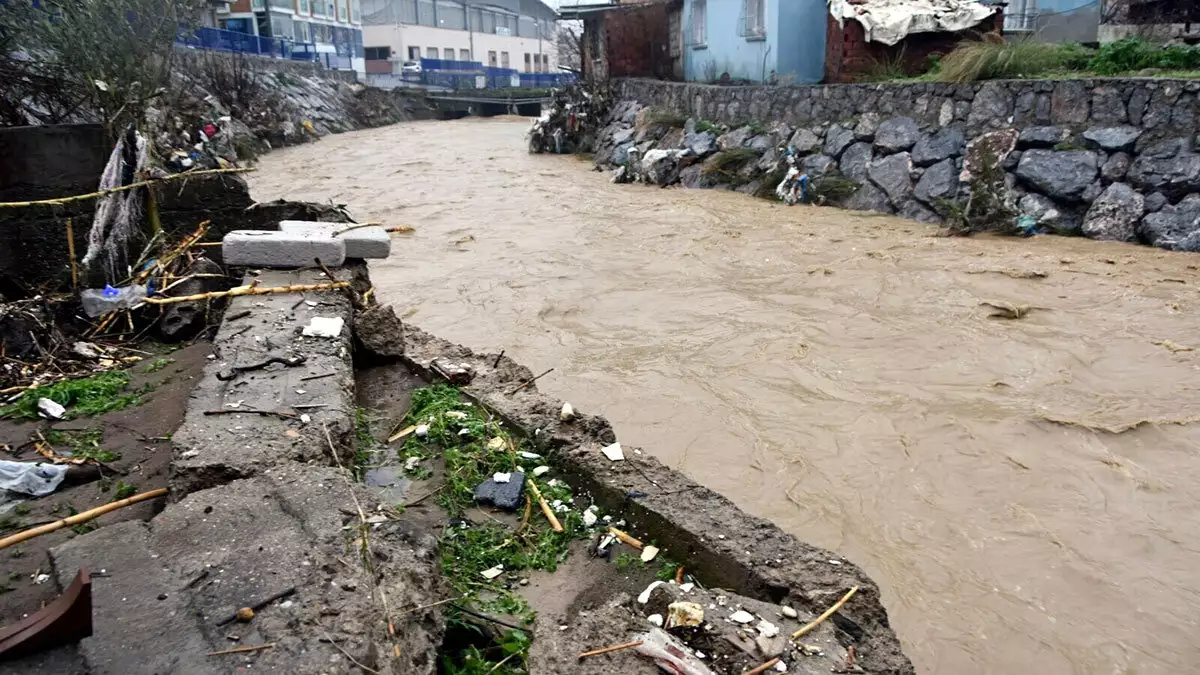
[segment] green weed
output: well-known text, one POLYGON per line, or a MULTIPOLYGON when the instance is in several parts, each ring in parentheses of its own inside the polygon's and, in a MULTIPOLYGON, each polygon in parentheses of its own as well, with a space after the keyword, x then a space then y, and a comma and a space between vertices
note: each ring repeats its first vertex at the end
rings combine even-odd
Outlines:
POLYGON ((713 122, 706 120, 698 120, 695 125, 695 129, 696 133, 711 132, 718 135, 721 131, 721 127, 713 122))
POLYGON ((18 530, 23 527, 23 523, 18 519, 11 517, 5 517, 0 520, 0 533, 18 530))
POLYGON ((622 553, 614 561, 618 570, 623 571, 644 567, 645 563, 641 560, 640 556, 630 553, 622 553))
POLYGON ((57 446, 66 445, 70 447, 72 456, 78 458, 93 459, 102 462, 111 462, 120 459, 120 453, 103 449, 99 446, 103 439, 103 430, 94 427, 81 430, 71 430, 63 431, 51 429, 45 432, 44 436, 47 442, 57 446))
POLYGON ((731 148, 715 154, 705 162, 701 171, 702 175, 726 182, 736 182, 738 178, 737 173, 746 163, 755 159, 760 155, 755 150, 748 148, 731 148))
POLYGON ((154 373, 161 370, 170 364, 174 363, 174 359, 168 358, 160 358, 148 365, 144 370, 145 373, 154 373))
POLYGON ((1023 40, 1008 42, 1001 40, 984 41, 963 43, 940 60, 937 79, 941 81, 961 83, 992 79, 1009 79, 1039 76, 1057 72, 1085 69, 1095 52, 1076 44, 1054 44, 1023 40))
POLYGON ((665 126, 669 128, 683 128, 686 123, 686 116, 680 114, 669 110, 658 108, 653 108, 646 113, 645 120, 648 124, 665 126))
POLYGON ((118 481, 112 500, 114 502, 134 496, 138 491, 137 485, 132 484, 128 484, 122 481, 118 481))
POLYGON ((30 507, 27 505, 22 503, 15 506, 13 510, 16 515, 28 515, 30 512, 30 507))
POLYGON ((1200 47, 1178 45, 1162 48, 1140 37, 1131 37, 1103 45, 1089 64, 1089 68, 1102 75, 1115 75, 1120 73, 1152 68, 1184 70, 1200 68, 1200 47))
POLYGON ((662 581, 669 581, 674 579, 678 570, 682 565, 668 559, 663 561, 660 568, 656 573, 655 578, 662 581))
POLYGON ((123 393, 131 379, 126 371, 109 371, 81 379, 69 380, 28 390, 12 405, 0 408, 0 417, 11 417, 27 419, 38 419, 37 402, 40 398, 48 398, 66 407, 68 418, 96 415, 141 404, 149 388, 130 394, 123 393))

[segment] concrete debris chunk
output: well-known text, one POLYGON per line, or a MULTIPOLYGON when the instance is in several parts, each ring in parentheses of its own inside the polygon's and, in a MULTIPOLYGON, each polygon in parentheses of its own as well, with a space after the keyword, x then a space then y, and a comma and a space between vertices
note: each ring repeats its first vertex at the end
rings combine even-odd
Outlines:
POLYGON ((235 230, 226 235, 222 242, 222 255, 225 264, 230 266, 280 268, 296 268, 312 266, 314 259, 319 259, 328 267, 340 266, 345 262, 346 252, 345 243, 339 238, 302 233, 253 230, 235 230))
POLYGON ((622 448, 619 442, 602 448, 603 454, 611 461, 623 461, 625 458, 622 448))
POLYGON ((568 402, 563 404, 560 414, 560 420, 564 422, 569 422, 575 419, 576 415, 574 410, 570 403, 568 402))
POLYGON ((435 358, 430 365, 432 370, 452 384, 459 385, 465 385, 470 383, 474 376, 474 371, 471 365, 455 362, 445 358, 435 358))
POLYGON ((357 227, 349 229, 353 224, 286 220, 279 223, 280 232, 305 234, 335 238, 343 240, 346 258, 375 259, 387 258, 390 254, 391 241, 387 232, 382 226, 357 227))
POLYGON ((647 545, 642 549, 641 558, 642 562, 651 562, 658 554, 660 550, 656 547, 651 545, 647 545))
POLYGON ((38 400, 37 406, 40 416, 50 419, 61 419, 65 416, 66 410, 64 406, 51 399, 43 397, 38 400))
POLYGON ((794 609, 788 606, 781 606, 781 614, 785 617, 789 618, 794 619, 798 617, 798 612, 794 609))
POLYGON ((744 610, 738 610, 729 617, 732 621, 743 624, 747 624, 755 620, 754 615, 744 610))
POLYGON ((477 486, 474 495, 476 503, 493 506, 506 511, 515 511, 522 503, 522 499, 525 477, 524 473, 515 472, 510 474, 497 473, 477 486), (496 480, 501 477, 507 480, 496 480))
POLYGON ((333 338, 337 338, 340 334, 344 326, 345 320, 341 317, 313 317, 307 326, 302 329, 302 335, 310 337, 333 338))
POLYGON ((492 580, 500 576, 504 571, 504 567, 501 563, 493 567, 480 573, 486 580, 492 580))
POLYGON ((535 477, 539 477, 550 471, 550 467, 543 465, 534 468, 532 472, 535 477))
POLYGON ((756 629, 763 637, 770 638, 777 636, 780 631, 777 626, 764 619, 756 625, 756 629))

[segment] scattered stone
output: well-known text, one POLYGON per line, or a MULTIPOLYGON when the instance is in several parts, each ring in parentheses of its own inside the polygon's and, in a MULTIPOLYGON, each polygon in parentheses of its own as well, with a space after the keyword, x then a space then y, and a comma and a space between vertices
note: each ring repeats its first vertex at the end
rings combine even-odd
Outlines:
POLYGON ((886 194, 872 182, 866 181, 848 198, 843 202, 842 206, 847 209, 885 213, 892 213, 893 209, 886 194))
POLYGON ((491 568, 480 573, 486 580, 492 580, 500 576, 504 573, 504 568, 503 564, 499 564, 491 568))
POLYGON ((623 461, 625 458, 622 447, 619 442, 602 448, 602 453, 611 461, 623 461))
POLYGON ((798 154, 807 154, 811 153, 822 146, 822 141, 818 136, 808 129, 798 129, 791 138, 789 144, 798 154))
POLYGON ((824 154, 834 158, 839 157, 844 150, 851 144, 855 142, 855 133, 838 125, 831 125, 826 134, 826 140, 823 149, 824 154))
POLYGON ((1145 209, 1147 213, 1152 213, 1160 211, 1163 208, 1169 203, 1166 197, 1161 193, 1156 192, 1150 194, 1145 197, 1145 209))
POLYGON ((594 511, 590 510, 585 510, 582 514, 582 518, 584 523, 586 527, 591 527, 595 525, 598 519, 594 511))
POLYGON ((521 505, 525 478, 525 474, 520 471, 509 474, 498 473, 479 484, 475 489, 474 500, 480 504, 489 504, 497 508, 508 511, 514 511, 521 505), (507 476, 507 480, 497 480, 497 476, 502 478, 507 476))
POLYGON ((914 191, 914 196, 921 201, 931 205, 938 200, 945 199, 951 200, 956 197, 959 189, 958 171, 953 160, 948 158, 930 167, 922 176, 916 185, 914 191))
POLYGON ((837 161, 832 157, 824 154, 805 156, 801 163, 803 171, 808 174, 811 178, 816 178, 824 175, 832 171, 837 168, 837 161))
POLYGON ((1141 193, 1161 192, 1170 199, 1181 198, 1190 193, 1200 192, 1200 155, 1186 150, 1189 145, 1186 140, 1176 140, 1158 144, 1143 151, 1131 164, 1126 180, 1141 193))
POLYGON ((1070 130, 1062 127, 1046 126, 1039 126, 1035 127, 1028 127, 1020 131, 1018 139, 1018 147, 1023 150, 1033 148, 1052 148, 1070 138, 1070 130))
POLYGON ((657 613, 647 616, 647 620, 654 625, 660 627, 664 626, 664 619, 662 615, 657 613))
POLYGON ((961 155, 966 143, 963 132, 955 128, 943 128, 930 135, 923 135, 913 148, 912 157, 914 165, 922 167, 932 166, 949 158, 961 155))
POLYGON ((422 438, 427 438, 429 434, 429 426, 426 424, 421 424, 416 427, 414 432, 417 437, 422 438))
POLYGON ((659 549, 652 545, 647 545, 643 547, 641 554, 641 561, 647 563, 652 561, 659 553, 659 549))
POLYGON ((1094 152, 1086 151, 1028 150, 1024 153, 1017 168, 1016 175, 1029 185, 1048 196, 1066 201, 1079 201, 1083 194, 1096 178, 1098 174, 1097 158, 1094 152))
POLYGON ((839 164, 842 175, 861 184, 868 180, 867 166, 873 160, 873 153, 872 144, 865 142, 859 142, 851 145, 843 152, 839 164))
POLYGON ((785 617, 792 619, 798 618, 798 612, 794 609, 788 606, 781 606, 781 614, 785 617))
POLYGON ((882 120, 882 116, 878 113, 874 112, 867 112, 860 115, 858 122, 854 129, 854 135, 857 140, 864 141, 872 141, 877 132, 882 120))
POLYGON ((540 466, 536 467, 531 471, 535 477, 539 477, 550 471, 550 467, 545 465, 540 466))
POLYGON ((253 620, 255 613, 253 609, 249 607, 242 607, 236 611, 235 617, 238 622, 247 623, 253 620))
POLYGON ((492 479, 495 483, 509 483, 511 479, 512 473, 510 472, 497 472, 493 474, 492 479))
POLYGON ((64 406, 51 399, 42 397, 38 399, 37 407, 40 415, 45 418, 57 420, 61 419, 65 416, 66 410, 64 406))
POLYGON ((743 624, 747 624, 755 620, 755 616, 749 612, 742 610, 738 610, 731 615, 729 619, 734 622, 743 624))
POLYGON ((717 145, 720 150, 726 150, 744 147, 751 138, 755 135, 751 127, 747 125, 730 131, 717 138, 717 145))
POLYGON ((895 153, 911 149, 920 138, 920 131, 916 121, 909 117, 896 117, 881 123, 875 135, 874 144, 876 148, 886 153, 895 153))
POLYGON ((1108 183, 1119 182, 1125 178, 1132 162, 1130 155, 1124 152, 1117 152, 1110 155, 1101 168, 1100 174, 1102 179, 1108 183))
POLYGON ((1122 241, 1133 241, 1136 237, 1136 228, 1144 213, 1144 197, 1125 183, 1114 183, 1107 188, 1094 202, 1084 218, 1082 229, 1084 235, 1094 239, 1122 241))
POLYGON ((1086 188, 1081 197, 1081 200, 1085 203, 1089 204, 1095 201, 1102 193, 1104 189, 1103 183, 1098 179, 1086 188))
POLYGON ((868 174, 871 181, 884 191, 893 206, 899 205, 911 198, 913 189, 911 174, 913 168, 910 156, 907 152, 901 152, 871 162, 868 166, 868 174))
POLYGON ((1142 134, 1141 130, 1135 127, 1127 126, 1095 128, 1086 130, 1083 134, 1083 138, 1089 142, 1089 146, 1109 151, 1124 151, 1133 149, 1134 145, 1142 134))
POLYGON ((1165 205, 1157 212, 1146 215, 1137 231, 1140 237, 1149 244, 1162 248, 1176 250, 1194 250, 1196 235, 1200 230, 1200 194, 1191 194, 1176 205, 1165 205))
POLYGON ((403 324, 390 305, 375 305, 355 313, 353 320, 353 331, 358 343, 366 353, 375 359, 387 361, 395 361, 403 357, 405 349, 403 324))
POLYGON ((756 630, 764 637, 769 638, 775 637, 780 633, 780 629, 774 624, 762 618, 756 626, 756 630))
POLYGON ((647 183, 664 186, 678 182, 679 176, 679 159, 687 154, 689 150, 675 150, 653 149, 646 152, 640 161, 642 179, 647 183))
POLYGON ((703 132, 694 132, 685 134, 683 142, 683 146, 693 154, 698 157, 704 157, 716 151, 717 147, 717 140, 715 135, 708 131, 703 132))

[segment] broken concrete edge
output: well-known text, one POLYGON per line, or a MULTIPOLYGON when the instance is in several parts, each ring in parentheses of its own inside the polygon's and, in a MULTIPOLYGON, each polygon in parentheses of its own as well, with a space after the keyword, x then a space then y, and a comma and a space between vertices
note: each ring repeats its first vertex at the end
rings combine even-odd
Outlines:
MULTIPOLYGON (((95 633, 78 646, 89 674, 227 673, 253 664, 256 671, 289 673, 353 672, 359 663, 371 672, 435 673, 445 627, 440 608, 422 609, 447 596, 439 571, 438 540, 431 532, 407 521, 383 518, 364 525, 359 516, 387 513, 368 490, 333 465, 350 468, 354 455, 354 380, 349 326, 335 338, 304 338, 300 328, 315 316, 335 316, 350 322, 353 302, 339 291, 238 297, 226 314, 213 345, 213 355, 187 405, 184 422, 173 437, 169 503, 149 522, 129 521, 100 528, 50 550, 56 581, 64 588, 80 567, 93 570, 95 633), (230 401, 242 407, 297 414, 297 418, 251 414, 204 415, 207 411, 230 410, 230 401), (303 362, 240 370, 243 366, 263 364, 265 356, 305 355, 303 362), (235 655, 208 655, 231 646, 269 645, 273 647, 235 655), (241 607, 257 607, 251 623, 225 622, 241 607), (296 397, 324 407, 293 410, 290 405, 296 397), (393 635, 387 627, 403 613, 393 635)), ((319 270, 261 273, 266 285, 318 281, 319 270)), ((332 271, 362 293, 368 284, 362 264, 332 271)))
POLYGON ((563 403, 537 392, 533 384, 512 395, 508 393, 533 377, 533 372, 508 357, 477 353, 408 325, 404 326, 404 364, 430 383, 444 381, 431 366, 433 360, 442 357, 469 364, 475 373, 471 384, 460 389, 466 396, 500 416, 512 428, 541 447, 573 489, 589 494, 593 502, 635 524, 635 536, 656 543, 668 558, 679 562, 709 586, 729 588, 740 594, 770 602, 792 604, 818 615, 838 600, 850 587, 860 587, 855 599, 831 618, 844 645, 855 645, 860 665, 869 672, 907 675, 915 672, 890 625, 877 585, 855 564, 829 562, 842 557, 794 538, 770 522, 745 513, 732 502, 645 454, 628 454, 624 462, 610 462, 600 450, 617 440, 609 422, 602 417, 581 415, 566 423, 560 417, 563 403))

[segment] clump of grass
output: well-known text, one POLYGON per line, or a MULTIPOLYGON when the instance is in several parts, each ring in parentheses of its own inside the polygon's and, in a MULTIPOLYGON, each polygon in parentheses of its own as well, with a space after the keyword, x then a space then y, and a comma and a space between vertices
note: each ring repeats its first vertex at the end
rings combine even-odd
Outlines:
POLYGON ((1179 45, 1163 48, 1139 37, 1131 37, 1103 45, 1089 64, 1090 69, 1102 75, 1113 75, 1124 72, 1153 68, 1182 70, 1200 68, 1200 47, 1179 45))
POLYGON ((137 494, 138 490, 137 486, 134 484, 129 484, 122 481, 118 481, 112 500, 114 502, 131 497, 137 494))
POLYGON ((860 186, 858 182, 840 175, 828 174, 815 179, 809 186, 809 198, 812 203, 819 205, 838 203, 854 194, 860 186))
POLYGON ((685 116, 673 111, 661 108, 653 108, 646 113, 645 119, 648 124, 655 125, 661 125, 670 128, 684 128, 687 118, 685 116))
POLYGON ((701 119, 696 122, 695 129, 697 133, 707 132, 720 133, 722 127, 710 121, 701 119))
POLYGON ((908 78, 909 74, 905 59, 905 50, 903 46, 900 49, 890 53, 881 58, 873 58, 869 67, 855 79, 864 82, 875 82, 896 80, 908 78))
POLYGON ((154 373, 159 371, 174 362, 174 359, 168 358, 161 358, 154 361, 144 369, 144 373, 154 373))
POLYGON ((28 515, 31 511, 30 507, 26 504, 22 503, 15 506, 13 510, 16 515, 28 515))
MULTIPOLYGON (((533 468, 543 461, 522 459, 516 452, 525 447, 525 442, 514 439, 498 420, 477 406, 461 399, 458 390, 445 384, 414 391, 406 425, 428 425, 428 433, 424 439, 409 435, 399 453, 402 458, 417 457, 426 459, 439 452, 445 464, 445 482, 438 496, 439 503, 453 518, 462 518, 474 502, 474 488, 495 472, 511 472, 519 465, 530 478, 533 468)), ((447 528, 443 536, 441 565, 444 578, 449 580, 458 596, 475 600, 483 609, 518 616, 529 623, 533 618, 527 604, 519 597, 504 588, 499 579, 490 581, 483 578, 481 572, 502 564, 506 573, 528 570, 554 571, 566 557, 571 541, 589 536, 579 509, 572 508, 558 516, 565 531, 556 533, 544 519, 533 517, 520 532, 495 522, 473 525, 464 520, 457 526, 447 528)), ((573 504, 574 497, 570 487, 558 481, 547 481, 541 485, 542 495, 551 503, 573 504)))
POLYGON ((746 125, 754 135, 761 135, 767 133, 768 130, 765 124, 758 120, 748 122, 746 125))
POLYGON ((664 559, 659 569, 656 573, 655 578, 662 581, 668 581, 673 580, 676 576, 677 572, 681 566, 681 564, 668 559, 664 559))
POLYGON ((983 41, 962 43, 940 60, 937 79, 944 82, 964 83, 992 79, 1011 79, 1036 76, 1057 72, 1079 70, 1087 67, 1093 52, 1077 44, 1051 44, 1025 40, 1006 42, 998 37, 983 41))
POLYGON ((60 446, 65 445, 70 448, 72 457, 96 460, 102 462, 111 462, 120 459, 120 453, 103 449, 100 445, 103 439, 103 430, 93 427, 80 430, 47 430, 44 434, 46 441, 52 445, 60 446))
POLYGON ((619 571, 626 571, 639 568, 644 567, 645 563, 641 560, 639 556, 629 553, 622 553, 615 559, 614 563, 619 571))
POLYGON ((142 403, 149 387, 134 393, 123 393, 129 383, 130 377, 126 371, 109 371, 84 378, 64 381, 26 391, 14 404, 0 408, 0 417, 11 417, 38 420, 37 403, 40 398, 48 398, 66 407, 68 418, 101 414, 142 403))
POLYGON ((748 148, 731 148, 716 153, 705 162, 701 172, 704 176, 727 182, 737 182, 736 174, 747 162, 758 158, 758 152, 748 148))
POLYGON ((778 199, 775 191, 779 184, 786 177, 788 170, 786 167, 779 167, 763 175, 758 190, 755 192, 755 196, 760 198, 774 200, 778 199))

